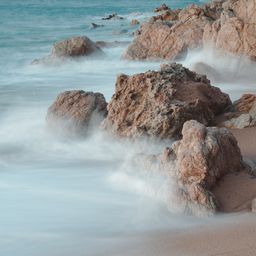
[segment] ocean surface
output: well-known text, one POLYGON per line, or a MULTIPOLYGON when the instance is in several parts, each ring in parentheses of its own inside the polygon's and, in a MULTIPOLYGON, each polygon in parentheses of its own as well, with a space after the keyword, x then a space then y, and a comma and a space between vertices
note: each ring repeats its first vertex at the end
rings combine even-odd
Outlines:
MULTIPOLYGON (((34 59, 41 58, 49 54, 52 46, 56 41, 74 36, 86 35, 93 40, 116 41, 132 41, 132 32, 138 28, 129 26, 131 19, 143 21, 153 15, 152 10, 163 2, 156 0, 119 0, 0 0, 0 256, 43 256, 132 255, 133 249, 129 244, 137 245, 145 233, 168 230, 178 232, 191 228, 201 222, 192 218, 170 213, 164 204, 166 187, 163 180, 152 177, 142 177, 126 165, 127 159, 140 152, 160 152, 165 145, 149 145, 145 143, 132 143, 115 141, 96 132, 89 138, 75 140, 57 136, 47 130, 45 119, 47 109, 60 92, 72 89, 80 89, 103 93, 109 102, 114 91, 116 76, 120 73, 131 74, 159 68, 160 62, 133 62, 120 59, 126 47, 119 47, 104 49, 107 55, 106 59, 90 60, 83 58, 54 65, 30 65, 34 59), (115 12, 124 17, 124 20, 102 21, 102 17, 115 12), (89 26, 93 22, 105 26, 92 30, 89 26)), ((241 67, 241 59, 214 57, 210 51, 204 52, 190 52, 182 63, 189 67, 199 61, 207 61, 221 71, 226 70, 232 79, 217 85, 234 99, 238 98, 242 93, 255 91, 255 67, 246 59, 241 67)), ((202 4, 207 1, 177 1, 167 0, 166 4, 173 8, 182 7, 192 3, 202 4)))

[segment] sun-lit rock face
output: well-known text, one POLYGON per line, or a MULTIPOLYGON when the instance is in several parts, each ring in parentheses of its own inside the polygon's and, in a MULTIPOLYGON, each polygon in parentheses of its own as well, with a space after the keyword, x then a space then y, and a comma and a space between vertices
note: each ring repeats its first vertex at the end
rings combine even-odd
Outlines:
POLYGON ((104 128, 114 133, 123 137, 131 137, 133 138, 142 136, 153 137, 163 139, 167 138, 180 137, 183 124, 187 121, 193 119, 197 120, 207 125, 211 123, 216 115, 222 112, 225 108, 231 104, 229 96, 221 92, 218 88, 211 86, 209 81, 205 76, 199 75, 185 68, 179 64, 170 64, 161 66, 160 71, 150 71, 132 76, 120 75, 117 79, 115 92, 108 106, 108 115, 103 124, 104 128))

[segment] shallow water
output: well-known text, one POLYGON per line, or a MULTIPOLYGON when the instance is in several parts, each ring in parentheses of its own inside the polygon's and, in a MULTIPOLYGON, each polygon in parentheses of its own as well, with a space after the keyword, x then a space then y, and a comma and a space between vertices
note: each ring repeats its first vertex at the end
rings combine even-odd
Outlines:
MULTIPOLYGON (((106 250, 117 247, 119 242, 139 236, 145 232, 185 229, 202 222, 187 217, 174 215, 168 212, 164 203, 164 184, 162 180, 149 177, 140 177, 130 169, 128 174, 123 172, 127 158, 142 151, 159 152, 164 146, 144 143, 134 144, 115 141, 102 134, 95 134, 91 137, 83 140, 70 140, 55 136, 46 129, 45 116, 47 109, 59 92, 69 89, 81 89, 102 92, 108 101, 113 94, 116 75, 120 73, 131 74, 159 68, 159 62, 129 62, 120 59, 125 47, 105 49, 107 56, 104 60, 88 60, 82 58, 76 61, 68 61, 59 65, 30 65, 31 61, 49 54, 52 45, 55 41, 76 35, 88 35, 92 40, 120 41, 132 40, 131 34, 135 28, 129 26, 130 20, 134 18, 144 20, 152 15, 151 10, 162 3, 159 1, 101 1, 39 0, 13 1, 0 0, 0 181, 0 255, 16 256, 67 255, 107 255, 106 250), (102 21, 100 17, 115 12, 125 17, 124 21, 102 21), (95 30, 89 30, 91 21, 106 26, 95 30), (128 29, 129 34, 113 35, 113 32, 121 29, 128 29)), ((238 97, 242 92, 255 90, 250 81, 242 89, 239 83, 219 83, 223 90, 230 93, 233 98, 238 97)), ((192 52, 183 63, 189 67, 196 61, 204 60, 205 54, 192 52)), ((182 7, 190 3, 196 3, 200 1, 170 1, 164 1, 172 7, 182 7)), ((219 68, 227 66, 226 62, 230 63, 231 59, 214 60, 214 56, 209 56, 209 60, 219 68)))

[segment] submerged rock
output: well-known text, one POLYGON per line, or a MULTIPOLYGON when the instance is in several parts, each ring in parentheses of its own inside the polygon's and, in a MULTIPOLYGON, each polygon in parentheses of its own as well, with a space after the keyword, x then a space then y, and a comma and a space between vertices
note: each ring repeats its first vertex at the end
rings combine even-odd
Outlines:
POLYGON ((130 137, 148 136, 162 139, 167 138, 179 137, 184 123, 189 120, 194 119, 208 125, 212 123, 215 115, 221 113, 227 106, 232 105, 229 96, 221 92, 218 88, 211 86, 209 81, 205 76, 194 73, 179 64, 170 64, 161 66, 160 71, 150 71, 132 76, 120 75, 117 79, 115 92, 108 106, 108 115, 103 123, 103 127, 108 130, 121 136, 130 137))
POLYGON ((112 13, 114 14, 111 14, 101 19, 104 20, 118 19, 121 20, 125 18, 122 17, 117 15, 117 13, 112 13))
POLYGON ((82 90, 74 90, 72 91, 66 91, 58 95, 56 99, 53 104, 49 107, 46 118, 47 122, 50 127, 58 131, 56 132, 62 131, 69 134, 80 135, 86 134, 90 128, 94 127, 98 127, 100 123, 107 114, 107 104, 104 97, 101 93, 86 92, 82 90))
POLYGON ((105 26, 101 24, 91 23, 90 29, 94 29, 102 27, 103 27, 105 26))
POLYGON ((98 47, 96 43, 92 41, 87 37, 83 36, 84 37, 75 37, 58 42, 54 44, 52 51, 52 56, 55 57, 74 57, 83 56, 98 55, 102 55, 104 54, 102 50, 98 47))

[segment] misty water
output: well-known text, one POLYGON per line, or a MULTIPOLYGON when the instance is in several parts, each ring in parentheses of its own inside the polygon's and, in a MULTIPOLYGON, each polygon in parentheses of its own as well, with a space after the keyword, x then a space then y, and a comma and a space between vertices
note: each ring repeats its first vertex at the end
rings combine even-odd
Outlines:
MULTIPOLYGON (((141 142, 132 143, 117 140, 95 131, 91 137, 80 139, 63 137, 48 131, 45 120, 47 109, 60 92, 72 89, 80 89, 103 93, 108 102, 114 92, 116 76, 121 73, 133 74, 159 68, 160 62, 133 62, 120 59, 126 47, 119 47, 104 49, 107 56, 103 59, 90 59, 82 58, 73 61, 69 60, 53 65, 30 65, 31 61, 48 55, 54 42, 76 35, 86 35, 93 40, 118 41, 132 41, 131 33, 137 28, 128 25, 132 19, 146 20, 153 14, 152 9, 162 3, 158 1, 147 1, 81 0, 73 1, 69 0, 41 1, 37 0, 13 1, 1 0, 0 5, 0 225, 0 255, 7 256, 112 255, 111 249, 124 246, 128 240, 134 240, 134 244, 140 240, 136 238, 148 232, 168 230, 178 232, 203 222, 192 218, 170 213, 163 202, 166 196, 166 185, 162 179, 157 177, 143 177, 126 166, 127 158, 142 152, 159 153, 166 143, 156 144, 141 142), (102 21, 101 17, 114 12, 121 14, 126 19, 119 21, 102 21), (95 30, 89 28, 91 22, 106 25, 95 30), (118 32, 124 29, 129 30, 124 35, 118 32)), ((221 82, 217 85, 234 99, 238 98, 242 93, 255 91, 253 85, 255 67, 247 60, 243 60, 230 57, 216 57, 209 51, 191 52, 182 63, 191 68, 195 62, 206 61, 219 70, 230 74, 231 80, 221 82)), ((201 1, 169 1, 165 2, 174 8, 201 1)))

